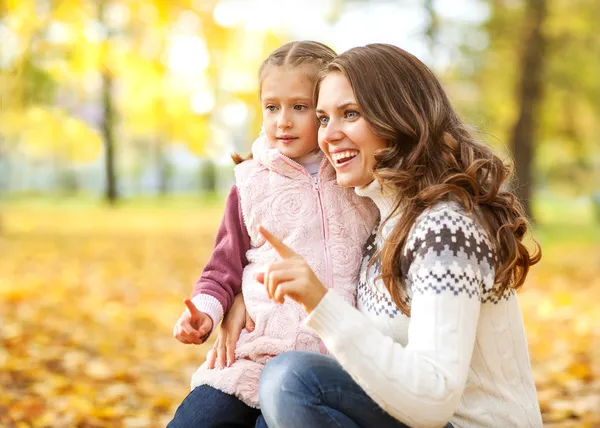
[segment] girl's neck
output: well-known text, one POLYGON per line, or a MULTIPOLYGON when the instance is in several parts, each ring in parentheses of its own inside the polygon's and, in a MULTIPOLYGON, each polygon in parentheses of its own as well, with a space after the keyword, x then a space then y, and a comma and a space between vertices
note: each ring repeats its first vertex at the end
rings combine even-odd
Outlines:
POLYGON ((319 149, 313 151, 299 157, 292 159, 301 165, 308 171, 311 176, 316 177, 318 174, 321 163, 322 162, 323 154, 319 149))

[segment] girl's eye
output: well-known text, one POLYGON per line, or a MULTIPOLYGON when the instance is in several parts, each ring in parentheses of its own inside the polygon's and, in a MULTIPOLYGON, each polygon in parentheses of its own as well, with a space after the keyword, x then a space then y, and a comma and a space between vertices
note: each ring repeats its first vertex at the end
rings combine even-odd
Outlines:
POLYGON ((274 105, 271 104, 266 106, 266 110, 271 111, 271 112, 276 111, 277 107, 274 105))
POLYGON ((305 105, 295 105, 294 108, 295 110, 302 111, 307 109, 308 107, 305 105))
POLYGON ((327 125, 329 118, 326 116, 319 116, 317 119, 320 125, 323 126, 327 125))
POLYGON ((351 110, 346 112, 345 113, 345 117, 348 119, 353 120, 359 117, 359 112, 351 110))

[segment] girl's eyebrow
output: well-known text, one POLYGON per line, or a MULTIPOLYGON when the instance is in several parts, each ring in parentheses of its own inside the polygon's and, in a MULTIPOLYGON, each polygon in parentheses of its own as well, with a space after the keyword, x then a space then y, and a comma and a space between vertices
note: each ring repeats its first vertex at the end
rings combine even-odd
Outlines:
MULTIPOLYGON (((290 96, 292 97, 287 97, 286 101, 291 101, 296 102, 300 101, 305 102, 313 102, 313 100, 311 97, 301 96, 290 96)), ((267 96, 262 99, 262 102, 271 101, 280 101, 282 97, 271 96, 267 96)))
MULTIPOLYGON (((357 103, 353 101, 348 101, 338 105, 336 108, 336 110, 342 110, 346 108, 351 105, 357 105, 357 103)), ((320 109, 318 109, 317 108, 316 113, 325 113, 324 110, 320 109)))

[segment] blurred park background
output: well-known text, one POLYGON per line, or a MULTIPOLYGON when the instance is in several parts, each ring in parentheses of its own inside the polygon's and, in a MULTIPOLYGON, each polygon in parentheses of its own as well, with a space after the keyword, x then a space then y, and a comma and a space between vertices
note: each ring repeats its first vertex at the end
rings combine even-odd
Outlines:
POLYGON ((534 267, 520 295, 541 407, 546 426, 600 426, 600 194, 600 1, 596 0, 302 0, 0 0, 0 427, 163 427, 187 392, 191 373, 202 363, 209 344, 198 347, 182 345, 172 337, 172 328, 210 253, 222 212, 223 198, 233 181, 230 152, 247 152, 261 125, 256 71, 263 58, 282 43, 295 39, 315 39, 329 44, 339 52, 368 42, 391 42, 417 55, 439 75, 463 118, 483 131, 482 137, 503 156, 515 158, 519 192, 535 222, 534 232, 544 249, 543 262, 534 267))

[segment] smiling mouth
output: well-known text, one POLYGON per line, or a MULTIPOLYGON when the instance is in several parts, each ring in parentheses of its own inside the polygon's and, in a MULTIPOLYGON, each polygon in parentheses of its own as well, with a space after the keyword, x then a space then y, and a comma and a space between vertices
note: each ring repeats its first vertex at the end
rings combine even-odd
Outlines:
POLYGON ((349 162, 356 157, 359 153, 359 151, 355 150, 347 150, 347 151, 335 153, 331 155, 333 161, 336 166, 340 166, 349 162))

